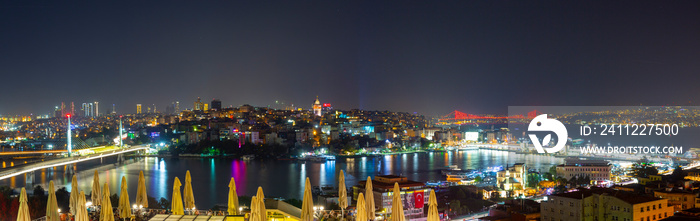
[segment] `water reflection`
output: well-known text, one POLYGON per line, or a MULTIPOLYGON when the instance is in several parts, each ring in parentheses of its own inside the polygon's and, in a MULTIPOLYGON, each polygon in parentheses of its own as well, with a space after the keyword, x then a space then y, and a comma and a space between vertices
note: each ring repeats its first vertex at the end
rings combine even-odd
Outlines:
MULTIPOLYGON (((463 169, 474 169, 518 163, 527 163, 530 168, 546 170, 551 166, 562 163, 562 158, 534 155, 523 155, 502 151, 480 150, 469 151, 446 153, 416 153, 384 156, 380 157, 342 158, 324 163, 301 163, 290 161, 246 161, 230 159, 162 158, 141 158, 128 160, 124 163, 117 163, 116 159, 108 158, 103 161, 82 163, 76 167, 79 188, 87 193, 91 192, 93 170, 99 171, 100 181, 108 183, 112 193, 118 193, 122 176, 126 176, 131 200, 135 200, 139 170, 144 170, 149 196, 170 199, 172 192, 172 183, 175 176, 184 180, 185 170, 191 170, 197 206, 203 208, 209 208, 215 204, 226 205, 228 186, 231 177, 235 178, 238 194, 242 196, 254 195, 258 186, 262 186, 267 197, 302 198, 305 179, 308 175, 313 186, 337 186, 338 174, 342 168, 346 174, 346 186, 350 187, 369 176, 373 177, 378 174, 402 174, 413 180, 423 181, 444 179, 439 169, 454 164, 463 169)), ((35 184, 47 185, 49 180, 53 180, 58 188, 65 187, 70 188, 71 174, 63 174, 66 167, 44 169, 35 173, 35 184)), ((16 189, 26 185, 26 175, 21 175, 13 178, 0 181, 0 185, 6 185, 16 189)))

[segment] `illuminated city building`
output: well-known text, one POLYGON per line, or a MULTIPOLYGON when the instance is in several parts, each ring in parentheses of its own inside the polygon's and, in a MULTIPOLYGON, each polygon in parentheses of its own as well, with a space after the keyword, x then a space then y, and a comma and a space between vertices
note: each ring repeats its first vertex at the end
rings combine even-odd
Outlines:
POLYGON ((642 195, 611 189, 594 187, 590 189, 581 188, 576 191, 550 195, 547 201, 541 203, 541 221, 558 221, 565 220, 569 221, 578 220, 594 221, 599 220, 630 221, 662 220, 661 219, 674 215, 673 207, 668 205, 669 200, 650 196, 642 195))
POLYGON ((322 116, 322 105, 317 96, 317 98, 313 104, 312 107, 314 115, 318 116, 322 116))
POLYGON ((526 176, 528 170, 524 163, 516 163, 512 167, 508 167, 502 170, 497 172, 497 186, 506 192, 501 193, 502 196, 507 194, 507 192, 512 191, 513 194, 518 195, 522 194, 527 181, 526 176))
POLYGON ((198 97, 196 102, 194 102, 194 110, 196 111, 200 111, 204 110, 204 105, 202 101, 201 103, 201 99, 198 97))
POLYGON ((98 117, 99 115, 99 102, 94 102, 95 109, 94 114, 95 117, 98 117))
POLYGON ((203 105, 203 111, 208 111, 209 109, 209 104, 205 103, 203 103, 204 107, 203 105))
POLYGON ((575 158, 565 158, 565 164, 561 164, 556 167, 557 175, 566 179, 569 180, 573 178, 583 178, 588 177, 595 184, 609 180, 610 180, 610 177, 612 165, 609 164, 608 161, 602 160, 582 160, 575 158))
POLYGON ((142 105, 141 104, 137 104, 137 114, 141 114, 142 112, 142 107, 141 109, 142 105))

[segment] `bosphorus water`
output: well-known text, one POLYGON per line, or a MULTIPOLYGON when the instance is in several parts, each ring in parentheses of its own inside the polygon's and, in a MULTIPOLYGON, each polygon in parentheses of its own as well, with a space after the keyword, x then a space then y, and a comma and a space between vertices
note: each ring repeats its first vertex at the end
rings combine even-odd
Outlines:
MULTIPOLYGON (((192 178, 195 201, 198 208, 207 209, 217 204, 226 205, 228 193, 228 185, 231 177, 235 178, 239 195, 253 196, 258 186, 262 186, 267 197, 302 198, 305 179, 308 175, 313 186, 337 186, 338 172, 345 170, 346 186, 350 187, 369 176, 388 174, 401 175, 415 181, 445 180, 440 170, 453 164, 463 169, 482 169, 487 167, 513 165, 515 163, 526 163, 529 168, 547 171, 551 166, 563 163, 563 158, 536 154, 517 154, 512 152, 488 150, 468 150, 464 151, 413 153, 381 156, 377 157, 343 158, 323 163, 318 163, 271 160, 257 160, 247 161, 235 159, 205 158, 161 158, 157 157, 135 158, 119 164, 113 158, 78 164, 77 169, 79 188, 89 194, 91 190, 94 169, 100 172, 100 183, 108 182, 111 193, 118 193, 122 176, 126 176, 132 203, 135 198, 139 171, 143 170, 146 178, 148 195, 158 199, 162 197, 169 200, 172 195, 172 185, 174 177, 179 177, 184 182, 185 171, 190 170, 192 178)), ((63 167, 52 169, 45 169, 35 172, 34 185, 47 185, 51 179, 58 187, 65 187, 70 191, 71 175, 64 175, 63 167)), ((0 181, 0 186, 5 185, 17 189, 25 186, 26 175, 22 175, 0 181)))

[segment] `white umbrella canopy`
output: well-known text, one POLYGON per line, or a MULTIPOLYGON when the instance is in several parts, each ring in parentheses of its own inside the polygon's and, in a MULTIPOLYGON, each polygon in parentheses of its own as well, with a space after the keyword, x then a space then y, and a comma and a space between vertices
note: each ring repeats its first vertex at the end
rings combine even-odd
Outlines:
POLYGON ((55 193, 55 189, 53 181, 50 181, 49 186, 48 195, 49 193, 46 211, 46 220, 49 221, 60 221, 60 219, 58 211, 57 201, 55 193))
POLYGON ((405 217, 404 215, 402 198, 401 197, 399 184, 396 182, 394 186, 393 194, 392 207, 391 221, 405 221, 405 217))
POLYGON ((147 195, 145 182, 145 178, 143 172, 144 171, 140 171, 137 190, 136 201, 135 200, 136 205, 146 208, 148 207, 148 200, 147 195))
POLYGON ((101 198, 102 198, 100 182, 99 181, 99 175, 97 170, 94 171, 94 176, 93 180, 91 197, 92 203, 92 205, 96 206, 100 206, 101 204, 101 198))
POLYGON ((428 212, 427 221, 440 221, 439 215, 437 207, 437 201, 436 197, 435 192, 434 190, 431 190, 429 200, 429 205, 428 212))
POLYGON ((71 186, 71 191, 69 203, 70 211, 71 215, 74 216, 77 214, 79 196, 79 192, 77 180, 77 176, 73 174, 71 186))
POLYGON ((125 176, 123 176, 122 179, 120 196, 119 201, 118 212, 119 210, 119 216, 122 218, 131 218, 131 207, 129 199, 127 182, 125 176))
POLYGON ((313 221, 314 217, 313 218, 314 213, 313 208, 313 199, 310 181, 308 177, 307 177, 305 182, 305 186, 301 211, 301 221, 313 221))
POLYGON ((106 182, 102 191, 103 196, 102 198, 102 202, 100 216, 100 221, 114 221, 113 207, 112 206, 110 196, 109 186, 107 182, 106 182))
POLYGON ((233 177, 232 177, 229 184, 228 208, 228 214, 231 215, 238 215, 238 209, 239 205, 235 181, 233 177))
POLYGON ((367 179, 365 186, 365 193, 366 203, 365 201, 366 207, 367 219, 372 220, 376 219, 375 218, 375 204, 373 190, 372 181, 370 176, 368 176, 367 179))
POLYGON ((356 206, 357 209, 356 214, 356 221, 366 221, 368 220, 367 217, 365 201, 365 197, 363 193, 359 193, 356 206))
POLYGON ((195 202, 192 188, 190 171, 188 169, 186 173, 184 192, 183 194, 184 200, 184 205, 185 209, 190 209, 195 208, 195 202))
POLYGON ((17 221, 31 221, 30 215, 27 203, 28 200, 25 188, 22 188, 21 191, 19 200, 20 204, 17 216, 17 221))
POLYGON ((345 184, 344 171, 340 169, 339 180, 339 185, 338 196, 339 196, 338 200, 338 204, 341 209, 341 220, 344 220, 344 209, 347 208, 348 204, 347 199, 347 190, 345 184))
POLYGON ((84 191, 81 191, 79 195, 79 199, 77 205, 77 212, 75 217, 75 221, 90 221, 89 218, 87 210, 85 194, 84 195, 84 191))

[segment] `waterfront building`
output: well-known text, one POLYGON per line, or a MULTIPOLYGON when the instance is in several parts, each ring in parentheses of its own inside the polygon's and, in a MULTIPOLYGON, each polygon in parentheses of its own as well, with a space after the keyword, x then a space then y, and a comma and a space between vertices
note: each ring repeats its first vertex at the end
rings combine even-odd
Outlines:
MULTIPOLYGON (((425 205, 428 201, 430 188, 427 187, 424 183, 410 180, 405 177, 392 175, 376 175, 372 181, 373 195, 378 216, 390 216, 392 204, 394 183, 398 183, 401 190, 401 196, 404 207, 404 214, 407 220, 425 220, 424 211, 425 205)), ((356 202, 359 193, 364 193, 366 180, 358 181, 358 185, 353 186, 353 200, 356 202)))
POLYGON ((505 195, 505 193, 512 192, 513 196, 521 195, 525 192, 523 191, 527 181, 526 177, 528 169, 524 163, 518 163, 513 165, 513 167, 507 167, 502 170, 497 172, 497 187, 505 191, 500 195, 505 195))
POLYGON ((576 220, 597 221, 602 221, 606 220, 615 221, 648 221, 658 220, 674 215, 673 207, 668 206, 669 200, 650 196, 635 194, 629 192, 616 190, 608 188, 594 188, 589 189, 581 188, 576 191, 551 195, 549 196, 547 201, 541 203, 541 221, 572 221, 576 220))
POLYGON ((582 178, 589 177, 593 184, 596 184, 610 180, 611 171, 612 165, 609 164, 608 161, 602 160, 583 160, 576 158, 565 158, 565 164, 558 165, 556 168, 557 176, 562 177, 568 180, 575 178, 582 178))

